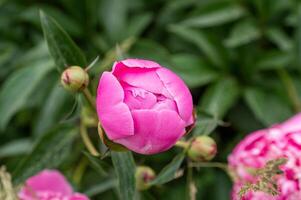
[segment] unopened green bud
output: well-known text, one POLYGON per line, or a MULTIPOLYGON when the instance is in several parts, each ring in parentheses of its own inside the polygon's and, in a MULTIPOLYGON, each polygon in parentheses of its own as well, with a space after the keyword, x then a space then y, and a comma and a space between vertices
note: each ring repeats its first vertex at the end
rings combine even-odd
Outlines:
POLYGON ((89 82, 89 77, 87 72, 82 68, 78 66, 71 66, 64 71, 61 76, 61 82, 64 88, 67 90, 74 92, 78 92, 83 90, 88 86, 89 82))
POLYGON ((191 160, 199 162, 212 160, 215 156, 217 152, 217 147, 216 143, 211 137, 207 136, 198 136, 200 137, 196 137, 192 142, 190 147, 188 151, 188 155, 191 160))
POLYGON ((156 176, 154 171, 149 167, 145 166, 138 166, 136 169, 135 177, 136 179, 136 188, 139 190, 147 190, 150 186, 149 184, 155 177, 156 176))

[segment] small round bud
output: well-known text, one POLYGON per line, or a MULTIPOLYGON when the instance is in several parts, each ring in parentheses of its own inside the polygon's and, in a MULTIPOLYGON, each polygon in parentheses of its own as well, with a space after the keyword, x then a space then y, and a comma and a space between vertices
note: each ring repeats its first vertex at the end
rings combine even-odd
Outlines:
POLYGON ((192 142, 190 147, 188 151, 188 155, 191 160, 199 162, 205 161, 209 161, 214 158, 217 152, 217 146, 215 142, 211 137, 207 136, 198 136, 200 137, 196 137, 192 142))
POLYGON ((135 177, 136 181, 136 188, 139 190, 147 190, 150 186, 149 184, 155 177, 156 176, 154 171, 149 167, 145 166, 138 166, 136 169, 135 177))
POLYGON ((61 82, 64 88, 67 90, 74 92, 78 92, 83 90, 88 86, 89 82, 89 77, 87 72, 82 68, 78 66, 71 66, 64 71, 61 76, 61 82))

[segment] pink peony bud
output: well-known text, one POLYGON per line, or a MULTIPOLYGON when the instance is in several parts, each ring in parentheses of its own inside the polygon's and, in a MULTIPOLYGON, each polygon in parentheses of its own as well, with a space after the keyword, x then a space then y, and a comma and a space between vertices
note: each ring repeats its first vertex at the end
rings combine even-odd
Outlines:
POLYGON ((191 93, 183 81, 175 74, 169 70, 152 61, 136 59, 127 59, 115 62, 111 72, 104 72, 100 79, 97 94, 97 111, 100 122, 108 138, 114 142, 120 144, 133 151, 143 154, 155 154, 166 150, 172 147, 185 133, 185 128, 193 124, 193 105, 191 93))
POLYGON ((196 137, 192 142, 190 147, 188 151, 188 156, 191 160, 199 162, 212 160, 215 156, 217 152, 217 146, 215 142, 211 137, 207 136, 198 136, 200 137, 196 137))
POLYGON ((61 83, 65 89, 70 91, 73 92, 78 92, 83 90, 88 86, 89 82, 89 77, 86 71, 82 68, 78 66, 73 66, 68 68, 62 73, 61 78, 61 83))
POLYGON ((55 170, 43 170, 43 171, 34 176, 33 176, 26 180, 25 185, 21 189, 18 195, 18 197, 22 200, 78 200, 89 200, 88 196, 78 193, 74 193, 70 185, 65 178, 59 171, 55 170))
POLYGON ((280 168, 285 173, 276 177, 278 187, 279 191, 279 195, 275 197, 262 192, 249 192, 244 196, 243 200, 296 200, 301 199, 301 114, 298 114, 284 123, 275 125, 268 129, 260 130, 250 134, 238 144, 231 154, 228 158, 230 168, 232 169, 237 176, 237 180, 233 188, 232 199, 237 200, 239 199, 237 193, 242 185, 247 182, 252 182, 256 181, 251 172, 258 168, 262 168, 266 163, 267 161, 279 158, 287 158, 288 162, 280 168))
POLYGON ((149 183, 155 178, 155 173, 150 167, 144 166, 138 166, 136 169, 135 177, 136 179, 136 186, 138 190, 145 190, 149 188, 150 187, 149 183))

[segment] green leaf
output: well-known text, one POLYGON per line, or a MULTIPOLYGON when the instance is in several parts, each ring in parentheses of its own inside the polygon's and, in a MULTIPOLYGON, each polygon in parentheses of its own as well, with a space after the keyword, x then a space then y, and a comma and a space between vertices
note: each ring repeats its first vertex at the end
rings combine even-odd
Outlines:
POLYGON ((138 15, 133 19, 132 19, 127 28, 127 36, 130 37, 135 36, 139 36, 150 23, 153 17, 151 13, 144 13, 140 15, 138 15))
POLYGON ((72 105, 75 100, 71 94, 69 93, 56 83, 55 84, 53 88, 49 93, 48 97, 45 101, 43 106, 40 111, 37 118, 38 119, 35 124, 33 132, 36 136, 37 135, 41 134, 58 123, 65 118, 72 108, 72 105))
POLYGON ((179 21, 178 20, 182 17, 181 13, 186 9, 196 5, 198 1, 194 0, 184 0, 186 1, 180 0, 172 0, 174 1, 169 1, 159 12, 159 14, 157 18, 156 16, 156 20, 160 26, 164 26, 173 22, 179 21))
POLYGON ((226 113, 236 102, 239 96, 239 86, 236 80, 235 80, 231 78, 226 78, 221 80, 220 80, 208 88, 201 99, 200 108, 204 110, 215 118, 218 119, 222 119, 223 117, 226 113))
POLYGON ((193 130, 193 132, 194 136, 203 135, 208 135, 214 131, 220 123, 220 120, 217 119, 211 116, 203 114, 199 113, 201 114, 197 114, 196 126, 195 127, 193 130))
POLYGON ((101 175, 107 175, 106 171, 103 168, 101 164, 101 161, 99 157, 92 156, 91 154, 87 152, 83 152, 83 154, 87 157, 90 162, 92 167, 101 175))
POLYGON ((72 16, 68 13, 60 10, 60 8, 56 8, 52 6, 49 4, 41 4, 37 5, 34 5, 26 7, 18 16, 20 20, 25 21, 34 25, 38 27, 40 26, 39 14, 39 10, 42 10, 50 15, 55 19, 56 19, 59 24, 68 32, 72 35, 76 36, 80 36, 82 33, 81 27, 78 21, 72 16))
POLYGON ((187 19, 182 22, 183 25, 191 27, 199 27, 199 28, 215 26, 220 25, 236 20, 240 18, 246 14, 246 12, 244 8, 238 5, 232 4, 234 5, 228 5, 217 9, 207 13, 197 16, 192 17, 187 19))
POLYGON ((209 38, 207 34, 200 30, 189 28, 184 26, 176 25, 170 25, 169 30, 185 40, 194 44, 205 54, 212 64, 219 67, 224 68, 226 64, 226 61, 223 56, 221 50, 223 50, 222 46, 218 46, 212 42, 209 38))
POLYGON ((224 42, 224 43, 227 47, 232 48, 244 45, 254 41, 260 38, 260 32, 254 21, 250 20, 243 20, 245 21, 240 21, 235 25, 231 31, 229 36, 224 42))
POLYGON ((16 47, 12 45, 8 44, 2 44, 0 47, 0 65, 2 66, 7 62, 13 57, 16 50, 16 47))
POLYGON ((21 56, 19 59, 15 60, 15 65, 20 66, 30 65, 32 63, 38 60, 45 59, 50 59, 49 53, 48 51, 46 42, 43 40, 41 40, 34 46, 28 50, 28 51, 21 55, 21 56))
POLYGON ((47 42, 49 51, 54 60, 56 64, 57 68, 60 72, 64 70, 65 67, 73 65, 84 67, 86 66, 86 59, 81 51, 69 36, 57 22, 52 18, 48 16, 42 11, 40 13, 40 18, 44 35, 47 42))
POLYGON ((53 63, 47 60, 41 60, 34 63, 30 63, 33 65, 26 67, 24 67, 14 72, 6 81, 1 89, 0 94, 0 111, 1 115, 0 122, 0 130, 4 130, 12 116, 24 106, 29 99, 28 98, 34 91, 37 86, 43 78, 53 67, 53 63))
POLYGON ((128 8, 130 4, 127 0, 103 0, 101 4, 100 11, 99 19, 103 24, 107 34, 110 39, 114 42, 120 41, 124 39, 125 39, 126 36, 128 16, 128 8))
POLYGON ((69 155, 72 142, 75 137, 77 132, 76 129, 66 125, 61 125, 43 135, 36 144, 33 149, 31 153, 26 156, 23 160, 19 162, 13 174, 15 184, 19 184, 29 177, 46 168, 54 168, 59 166, 69 155))
POLYGON ((99 181, 99 184, 94 185, 90 187, 89 188, 88 190, 84 192, 87 196, 91 197, 102 193, 117 186, 117 180, 112 178, 108 179, 99 181))
POLYGON ((277 27, 273 27, 273 28, 268 29, 266 33, 268 38, 279 47, 280 50, 287 51, 291 50, 293 46, 292 40, 289 38, 283 30, 277 27))
POLYGON ((288 118, 293 114, 289 105, 282 101, 278 96, 274 94, 270 91, 266 91, 262 89, 258 88, 247 88, 249 89, 245 90, 244 97, 246 102, 258 120, 260 120, 264 125, 269 126, 276 123, 283 121, 288 118))
POLYGON ((112 160, 118 179, 119 190, 120 194, 120 198, 124 200, 133 200, 134 198, 136 185, 135 184, 135 169, 136 169, 134 160, 131 152, 130 151, 126 152, 116 152, 112 151, 111 154, 112 160))
POLYGON ((174 157, 173 159, 169 164, 165 166, 157 176, 150 184, 151 185, 161 185, 166 183, 176 178, 176 173, 180 167, 185 157, 185 153, 183 152, 174 157))
POLYGON ((267 70, 283 68, 287 67, 291 64, 293 60, 293 56, 290 52, 276 51, 272 51, 264 53, 263 53, 260 58, 259 57, 254 66, 254 68, 257 70, 267 70))
POLYGON ((206 62, 199 57, 191 54, 177 54, 172 56, 171 60, 172 60, 173 65, 170 66, 171 69, 183 78, 183 79, 188 86, 192 88, 197 87, 208 84, 218 78, 218 73, 211 68, 206 62))
POLYGON ((296 36, 295 45, 295 52, 297 53, 295 53, 297 64, 299 67, 300 69, 301 65, 301 22, 300 24, 301 18, 301 5, 299 4, 297 8, 297 18, 296 16, 297 20, 296 19, 297 23, 296 34, 295 38, 296 36))
POLYGON ((163 65, 169 66, 170 60, 170 54, 168 50, 165 47, 158 43, 152 40, 148 39, 140 39, 134 44, 129 53, 131 57, 142 58, 146 58, 157 61, 158 62, 163 65))
POLYGON ((1 146, 0 151, 0 158, 4 157, 8 157, 13 156, 20 155, 28 153, 31 149, 32 148, 32 144, 31 140, 27 139, 17 139, 19 140, 14 140, 11 142, 5 144, 1 146))

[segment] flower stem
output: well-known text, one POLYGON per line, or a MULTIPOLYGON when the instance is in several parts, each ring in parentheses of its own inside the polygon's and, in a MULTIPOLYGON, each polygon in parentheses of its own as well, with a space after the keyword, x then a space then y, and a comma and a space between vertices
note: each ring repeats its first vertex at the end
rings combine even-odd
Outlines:
POLYGON ((78 186, 81 181, 83 175, 85 171, 88 164, 88 160, 84 157, 85 158, 82 158, 79 164, 75 169, 73 177, 74 182, 75 182, 78 186))
POLYGON ((288 95, 289 98, 296 112, 300 112, 301 110, 301 102, 298 95, 296 88, 293 82, 293 81, 290 76, 287 72, 287 71, 283 69, 278 69, 280 70, 277 70, 279 76, 282 81, 283 84, 287 91, 288 95))
POLYGON ((193 167, 212 167, 219 168, 224 170, 228 170, 228 168, 227 164, 218 162, 201 162, 199 163, 191 163, 190 166, 193 167))
POLYGON ((91 105, 93 109, 96 109, 96 104, 94 99, 92 95, 88 89, 86 88, 82 91, 89 104, 91 105))
POLYGON ((187 192, 186 196, 187 200, 196 200, 196 195, 197 191, 194 180, 193 179, 193 168, 189 165, 191 165, 191 162, 189 161, 187 161, 187 167, 188 165, 187 172, 187 192))
POLYGON ((100 153, 97 151, 89 137, 88 134, 87 130, 83 123, 81 123, 80 126, 80 133, 84 144, 89 152, 94 156, 100 156, 100 153))
POLYGON ((176 142, 175 146, 176 146, 186 149, 189 147, 189 142, 187 142, 179 140, 179 141, 176 142))

